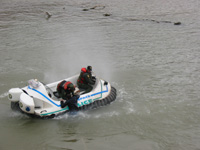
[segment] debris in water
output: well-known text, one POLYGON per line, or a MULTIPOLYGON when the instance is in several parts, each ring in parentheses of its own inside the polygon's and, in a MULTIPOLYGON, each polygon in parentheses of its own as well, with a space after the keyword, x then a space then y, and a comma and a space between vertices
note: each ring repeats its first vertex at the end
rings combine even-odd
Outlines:
POLYGON ((83 11, 89 11, 89 9, 85 9, 87 8, 83 9, 83 11))
POLYGON ((174 22, 174 25, 181 25, 181 22, 174 22))
POLYGON ((94 6, 88 9, 89 8, 84 8, 83 11, 89 11, 91 9, 101 10, 105 8, 105 6, 101 5, 98 5, 94 6))
POLYGON ((111 14, 105 13, 107 14, 102 14, 105 16, 111 16, 111 14))
POLYGON ((47 18, 48 19, 52 16, 49 12, 46 12, 47 18))
POLYGON ((173 23, 175 25, 181 25, 181 22, 177 22, 165 21, 159 21, 151 19, 137 19, 131 18, 126 20, 131 21, 148 21, 158 23, 173 23))
POLYGON ((104 9, 106 7, 101 5, 97 5, 89 9, 96 9, 96 8, 100 9, 104 9))

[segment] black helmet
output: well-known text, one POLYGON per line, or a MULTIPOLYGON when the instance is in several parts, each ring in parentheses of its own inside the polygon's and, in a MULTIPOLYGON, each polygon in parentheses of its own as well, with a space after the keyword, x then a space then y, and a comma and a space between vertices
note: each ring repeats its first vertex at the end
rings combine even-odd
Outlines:
POLYGON ((87 70, 92 71, 92 66, 88 66, 87 69, 87 70))

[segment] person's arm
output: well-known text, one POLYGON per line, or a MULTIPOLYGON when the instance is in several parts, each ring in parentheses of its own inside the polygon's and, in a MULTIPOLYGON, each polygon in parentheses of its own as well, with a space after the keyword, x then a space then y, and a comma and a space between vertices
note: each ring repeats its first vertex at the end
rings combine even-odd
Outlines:
POLYGON ((61 108, 63 108, 70 104, 76 104, 77 106, 77 101, 80 96, 78 95, 76 95, 74 96, 68 100, 67 99, 64 103, 64 100, 61 100, 61 108))
POLYGON ((69 102, 69 100, 66 100, 64 103, 64 100, 61 100, 61 108, 63 108, 67 106, 69 102))
POLYGON ((96 84, 95 83, 95 82, 91 80, 89 74, 85 74, 85 76, 84 76, 87 83, 91 84, 92 85, 96 84))

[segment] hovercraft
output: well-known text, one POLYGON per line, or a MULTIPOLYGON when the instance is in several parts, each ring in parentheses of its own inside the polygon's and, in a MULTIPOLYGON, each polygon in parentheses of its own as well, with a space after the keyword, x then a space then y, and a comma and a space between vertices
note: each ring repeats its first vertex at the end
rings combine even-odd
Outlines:
MULTIPOLYGON (((28 85, 22 88, 13 88, 9 90, 8 94, 8 98, 11 102, 11 109, 16 110, 17 110, 30 116, 42 118, 53 118, 56 116, 69 112, 69 108, 67 105, 65 108, 61 108, 60 100, 62 100, 57 96, 56 92, 57 84, 62 80, 48 84, 44 84, 34 79, 30 79, 32 80, 29 80, 28 85)), ((83 90, 76 87, 76 91, 79 91, 80 96, 77 101, 77 106, 79 111, 84 110, 92 109, 103 106, 109 104, 116 99, 116 94, 117 96, 116 88, 112 87, 110 83, 104 80, 97 77, 96 76, 96 81, 91 92, 83 94, 84 92, 83 90)), ((72 82, 75 86, 79 75, 76 75, 69 78, 65 79, 64 80, 72 82)))

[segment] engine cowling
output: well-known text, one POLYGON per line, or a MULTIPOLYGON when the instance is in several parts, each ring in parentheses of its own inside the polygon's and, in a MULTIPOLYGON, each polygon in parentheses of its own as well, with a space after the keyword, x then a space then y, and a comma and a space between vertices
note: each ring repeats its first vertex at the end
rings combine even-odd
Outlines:
POLYGON ((13 88, 9 90, 8 93, 8 99, 13 102, 18 102, 20 100, 20 96, 23 92, 22 89, 18 88, 13 88))
POLYGON ((34 114, 35 108, 35 106, 34 101, 32 97, 24 93, 23 92, 20 96, 19 107, 20 105, 21 110, 25 112, 30 114, 34 114))

